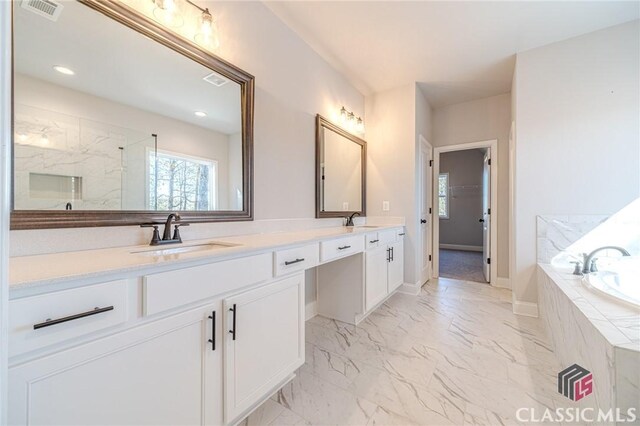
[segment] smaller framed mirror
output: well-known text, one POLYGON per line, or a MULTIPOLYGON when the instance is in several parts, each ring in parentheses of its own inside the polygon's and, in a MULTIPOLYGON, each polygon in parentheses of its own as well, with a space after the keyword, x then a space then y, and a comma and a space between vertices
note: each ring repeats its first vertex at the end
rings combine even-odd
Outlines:
POLYGON ((316 116, 316 218, 343 217, 356 212, 363 216, 366 212, 365 204, 366 196, 366 142, 329 121, 320 115, 316 116))

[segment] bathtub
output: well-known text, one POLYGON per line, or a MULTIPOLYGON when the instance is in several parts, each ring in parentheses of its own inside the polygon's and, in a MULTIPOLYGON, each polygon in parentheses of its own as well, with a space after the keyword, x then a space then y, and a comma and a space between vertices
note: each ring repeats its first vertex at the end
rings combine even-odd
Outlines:
POLYGON ((590 273, 584 276, 582 282, 586 287, 628 304, 640 308, 640 257, 623 257, 608 266, 601 271, 590 273))

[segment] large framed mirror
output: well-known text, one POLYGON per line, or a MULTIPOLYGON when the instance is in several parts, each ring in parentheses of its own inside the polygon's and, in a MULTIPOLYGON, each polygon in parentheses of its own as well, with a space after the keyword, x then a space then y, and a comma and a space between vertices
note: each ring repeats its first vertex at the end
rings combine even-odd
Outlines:
POLYGON ((252 178, 254 77, 118 1, 97 0, 55 2, 61 9, 54 12, 33 6, 36 2, 13 2, 13 206, 11 220, 11 229, 131 225, 164 220, 169 212, 179 212, 185 222, 253 220, 252 178))
POLYGON ((316 116, 316 217, 320 218, 339 217, 344 217, 356 212, 362 216, 366 214, 365 202, 366 198, 366 142, 329 121, 320 115, 316 116))

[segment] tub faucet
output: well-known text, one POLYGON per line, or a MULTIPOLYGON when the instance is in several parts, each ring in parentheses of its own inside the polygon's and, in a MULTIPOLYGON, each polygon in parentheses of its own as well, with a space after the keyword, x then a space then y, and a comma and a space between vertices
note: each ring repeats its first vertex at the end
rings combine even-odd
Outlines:
POLYGON ((584 261, 582 272, 584 274, 588 274, 592 269, 592 260, 595 255, 596 254, 601 251, 610 249, 619 251, 624 256, 630 256, 630 253, 622 247, 614 246, 606 246, 595 249, 592 252, 585 256, 584 261))

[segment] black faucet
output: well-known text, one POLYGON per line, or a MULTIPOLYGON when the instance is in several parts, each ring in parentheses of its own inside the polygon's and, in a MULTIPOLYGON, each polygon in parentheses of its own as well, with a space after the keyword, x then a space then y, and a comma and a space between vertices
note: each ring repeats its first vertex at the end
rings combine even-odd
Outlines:
POLYGON ((345 226, 350 227, 354 226, 353 219, 354 216, 356 215, 360 216, 360 214, 359 212, 355 212, 350 215, 351 216, 345 217, 346 221, 346 222, 345 226))
POLYGON ((180 223, 181 218, 178 213, 170 213, 164 225, 163 235, 161 240, 158 228, 161 223, 142 224, 141 227, 153 227, 154 231, 150 245, 154 246, 155 245, 171 244, 182 243, 182 241, 178 227, 190 225, 187 223, 180 223), (171 235, 171 225, 174 225, 173 235, 171 235))

